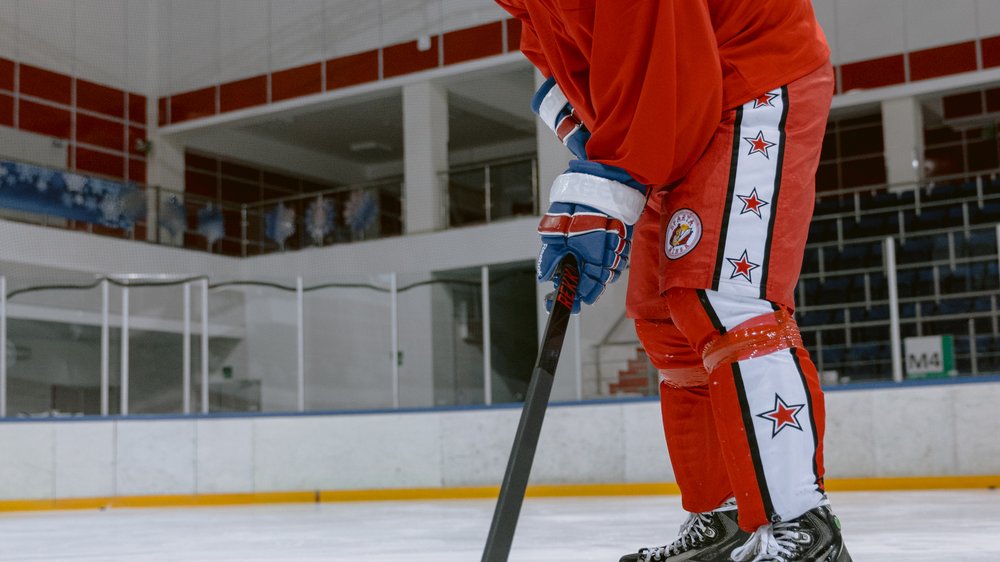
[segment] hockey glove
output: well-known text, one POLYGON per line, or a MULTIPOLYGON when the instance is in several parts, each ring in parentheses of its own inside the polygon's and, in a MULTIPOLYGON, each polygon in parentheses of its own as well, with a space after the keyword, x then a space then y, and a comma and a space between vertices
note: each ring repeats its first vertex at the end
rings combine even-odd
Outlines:
POLYGON ((574 113, 574 109, 560 89, 554 78, 548 78, 535 94, 531 103, 532 109, 549 128, 553 130, 561 142, 578 158, 583 160, 587 159, 586 150, 586 144, 591 135, 584 125, 574 113))
POLYGON ((572 313, 579 312, 581 303, 593 304, 603 292, 607 284, 618 279, 627 266, 633 226, 638 219, 645 205, 646 188, 633 180, 624 170, 588 161, 571 161, 569 170, 556 178, 550 193, 551 204, 538 229, 543 244, 537 263, 538 281, 550 280, 557 286, 559 281, 556 268, 566 254, 573 253, 578 261, 581 277, 572 313))

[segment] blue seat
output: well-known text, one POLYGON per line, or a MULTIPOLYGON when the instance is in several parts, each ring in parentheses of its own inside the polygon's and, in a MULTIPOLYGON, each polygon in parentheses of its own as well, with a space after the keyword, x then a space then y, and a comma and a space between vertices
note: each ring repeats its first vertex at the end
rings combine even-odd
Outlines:
POLYGON ((911 222, 906 225, 908 231, 913 232, 946 228, 950 226, 956 226, 948 221, 948 216, 947 209, 943 207, 931 207, 922 209, 920 214, 916 214, 911 217, 911 222))
POLYGON ((930 202, 947 201, 976 196, 976 184, 972 182, 958 184, 957 183, 937 185, 922 191, 921 196, 922 201, 930 202))
POLYGON ((928 236, 921 236, 907 239, 898 249, 897 256, 897 263, 902 264, 919 263, 933 260, 933 240, 928 236))
POLYGON ((848 220, 844 222, 844 238, 861 238, 879 236, 883 236, 887 229, 886 224, 888 215, 882 214, 872 214, 862 216, 859 221, 854 221, 848 220))
MULTIPOLYGON (((882 271, 876 271, 868 274, 869 276, 869 285, 871 293, 871 298, 874 300, 886 300, 888 297, 888 288, 886 276, 882 271)), ((881 259, 880 261, 878 265, 881 265, 881 259)))
POLYGON ((835 241, 837 238, 837 229, 836 220, 826 219, 814 219, 810 224, 808 236, 808 241, 814 243, 835 241))
POLYGON ((819 249, 815 247, 807 247, 804 252, 802 268, 802 273, 817 273, 819 270, 819 249))
POLYGON ((955 237, 956 249, 956 254, 962 257, 992 256, 997 254, 997 238, 995 229, 977 229, 969 231, 969 236, 967 237, 957 233, 955 237))
POLYGON ((973 204, 969 204, 970 223, 975 224, 994 224, 1000 222, 1000 200, 994 199, 983 202, 983 207, 973 204))
POLYGON ((814 213, 814 217, 820 217, 825 215, 829 215, 852 212, 854 211, 854 202, 853 197, 847 197, 833 196, 831 197, 823 197, 817 198, 814 213))

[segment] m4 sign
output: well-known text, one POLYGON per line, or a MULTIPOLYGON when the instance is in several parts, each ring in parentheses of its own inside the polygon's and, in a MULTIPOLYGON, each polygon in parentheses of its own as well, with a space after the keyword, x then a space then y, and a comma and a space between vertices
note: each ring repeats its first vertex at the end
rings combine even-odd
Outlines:
POLYGON ((953 339, 951 335, 941 336, 913 337, 904 339, 904 351, 906 372, 907 378, 935 378, 955 375, 953 345, 953 339))

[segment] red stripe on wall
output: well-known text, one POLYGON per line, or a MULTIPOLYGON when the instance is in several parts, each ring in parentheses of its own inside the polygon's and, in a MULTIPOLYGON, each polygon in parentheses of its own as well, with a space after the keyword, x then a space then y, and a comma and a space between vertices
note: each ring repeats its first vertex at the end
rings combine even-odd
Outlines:
POLYGON ((0 94, 0 125, 4 126, 13 127, 13 121, 14 99, 13 97, 5 94, 0 94))
POLYGON ((267 75, 262 75, 226 83, 220 86, 220 111, 224 112, 237 110, 267 103, 267 75))
POLYGON ((905 72, 903 55, 894 55, 868 60, 848 63, 841 66, 841 91, 846 92, 851 90, 881 87, 905 82, 905 72))
POLYGON ((492 23, 445 33, 443 38, 444 56, 444 64, 452 64, 502 54, 503 50, 503 27, 501 22, 492 23))
POLYGON ((146 162, 135 158, 130 158, 128 163, 129 173, 129 180, 142 184, 146 183, 146 162))
POLYGON ((975 42, 970 41, 963 43, 932 48, 909 53, 910 73, 910 79, 913 81, 973 71, 977 70, 975 42))
POLYGON ((943 114, 945 119, 951 119, 976 115, 983 113, 983 97, 980 91, 975 91, 947 96, 942 97, 943 114))
POLYGON ((169 97, 161 97, 158 101, 157 114, 158 112, 158 122, 159 126, 163 126, 169 123, 168 116, 168 109, 169 97))
POLYGON ((986 112, 1000 112, 1000 88, 994 88, 992 89, 986 90, 985 94, 986 104, 986 112))
POLYGON ((420 51, 417 47, 417 42, 415 41, 389 46, 383 49, 383 77, 387 78, 437 67, 439 58, 438 52, 439 46, 438 36, 433 36, 431 40, 431 47, 425 51, 420 51))
POLYGON ((173 95, 169 97, 169 107, 170 123, 176 123, 187 120, 214 115, 216 102, 216 86, 173 95))
POLYGON ((379 55, 377 50, 373 50, 337 58, 326 61, 326 89, 330 90, 378 80, 379 55))
POLYGON ((271 101, 277 101, 317 93, 322 90, 322 71, 321 62, 307 65, 272 73, 271 78, 271 101))
POLYGON ((76 101, 78 107, 117 118, 125 119, 125 92, 117 89, 83 80, 77 78, 76 89, 76 101))
POLYGON ((14 91, 14 78, 15 66, 14 62, 6 59, 0 58, 0 89, 10 91, 14 91))
POLYGON ((76 147, 76 170, 104 175, 116 178, 124 178, 125 159, 121 156, 96 151, 81 147, 76 147))
POLYGON ((123 150, 125 139, 125 126, 122 124, 81 113, 76 114, 76 137, 77 141, 119 151, 123 150))
POLYGON ((515 52, 520 50, 520 42, 522 30, 522 24, 520 20, 516 19, 508 19, 506 23, 507 29, 507 46, 508 52, 515 52))
POLYGON ((185 192, 214 198, 218 197, 218 181, 215 175, 211 173, 204 173, 188 169, 185 172, 185 192))
POLYGON ((69 76, 25 64, 19 64, 19 89, 21 93, 69 105, 72 99, 71 92, 72 80, 69 76))
POLYGON ((22 99, 18 99, 19 128, 25 130, 62 139, 68 139, 70 135, 72 119, 71 113, 66 110, 22 99))
POLYGON ((146 106, 147 100, 146 96, 132 93, 128 93, 128 101, 129 105, 128 112, 129 120, 135 123, 140 123, 145 125, 147 120, 147 111, 146 106))
POLYGON ((1000 66, 1000 36, 981 39, 981 43, 982 59, 984 68, 1000 66))

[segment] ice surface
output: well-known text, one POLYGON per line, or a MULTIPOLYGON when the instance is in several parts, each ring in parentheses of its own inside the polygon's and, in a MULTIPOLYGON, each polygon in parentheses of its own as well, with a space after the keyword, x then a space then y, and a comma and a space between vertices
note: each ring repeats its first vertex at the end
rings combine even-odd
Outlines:
MULTIPOLYGON (((493 510, 493 501, 452 500, 176 509, 127 509, 0 514, 0 561, 99 561, 103 562, 188 561, 321 561, 478 562, 493 510)), ((830 499, 841 518, 851 553, 858 562, 933 561, 937 562, 1000 561, 1000 491, 834 493, 830 499)), ((514 562, 617 561, 621 554, 646 544, 662 544, 671 540, 683 518, 677 496, 627 498, 527 499, 510 559, 514 562)))

